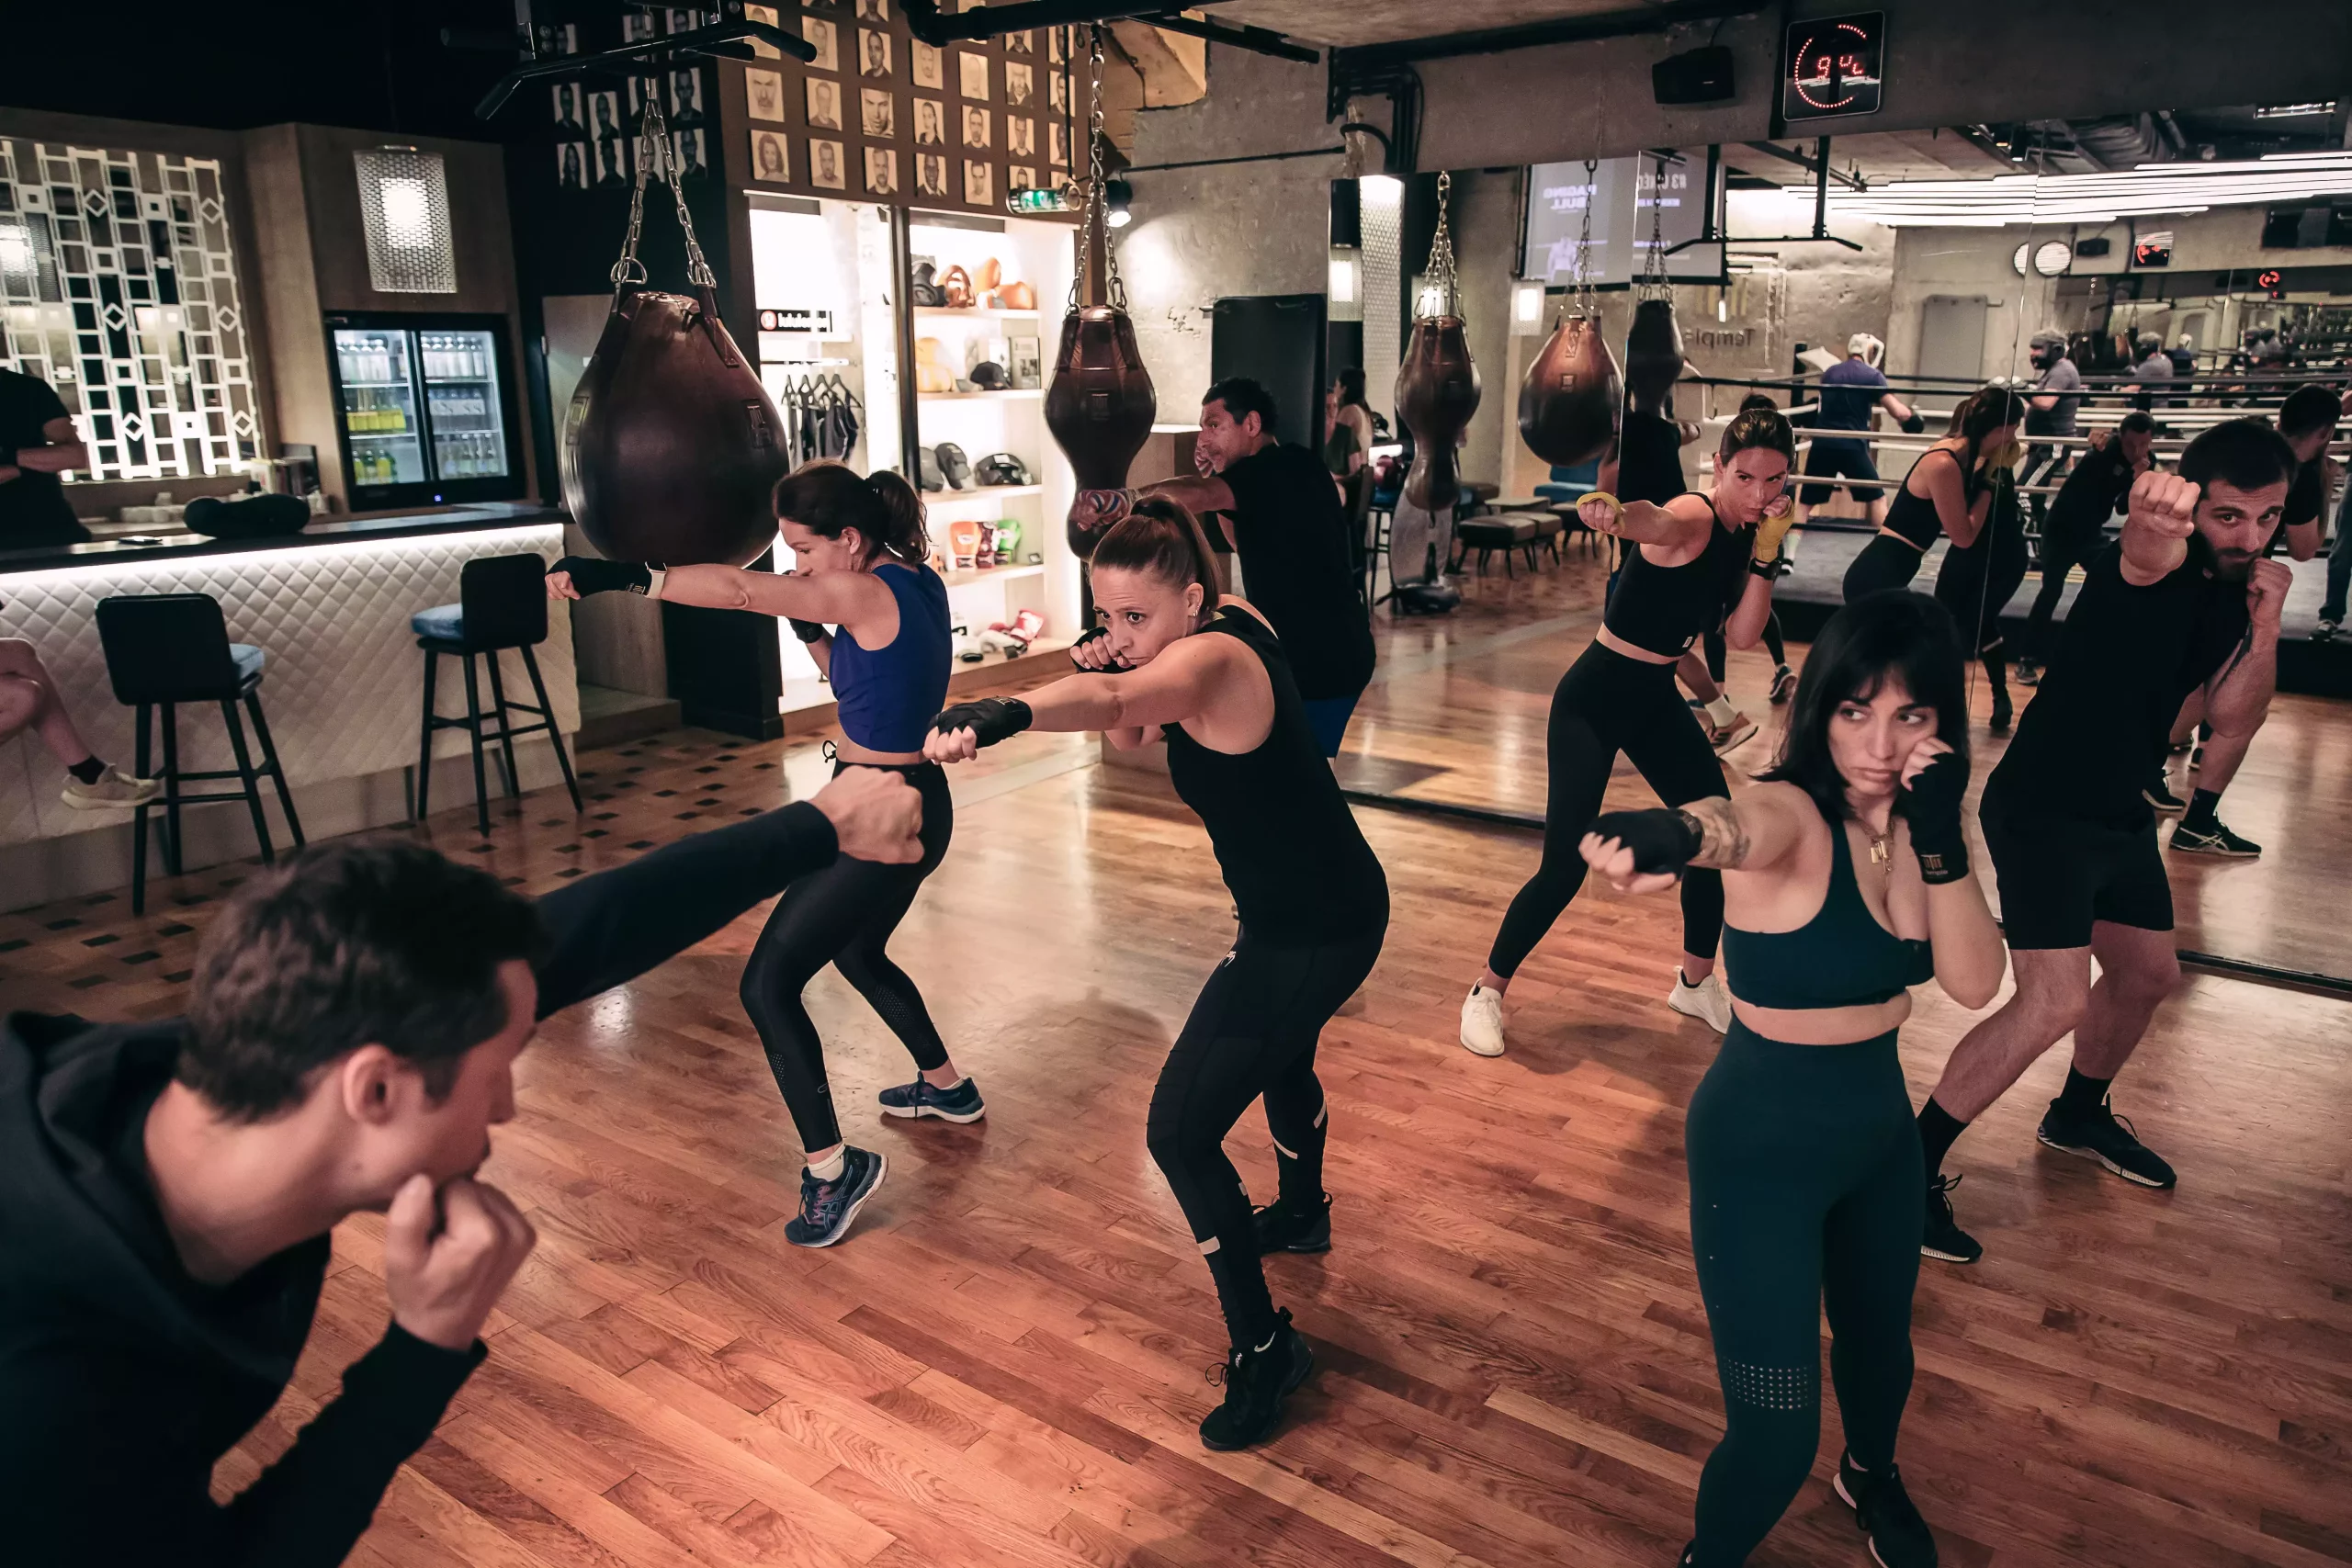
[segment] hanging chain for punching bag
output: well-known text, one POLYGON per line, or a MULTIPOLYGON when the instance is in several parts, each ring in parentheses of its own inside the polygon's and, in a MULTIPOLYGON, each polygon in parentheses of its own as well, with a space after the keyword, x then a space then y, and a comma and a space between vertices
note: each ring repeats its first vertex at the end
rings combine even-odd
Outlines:
POLYGON ((1156 395, 1140 353, 1110 236, 1103 158, 1107 142, 1102 105, 1103 30, 1100 23, 1090 26, 1091 96, 1088 132, 1088 171, 1072 286, 1044 412, 1049 431, 1071 464, 1079 489, 1065 524, 1069 544, 1083 558, 1091 554, 1093 542, 1123 509, 1111 502, 1127 484, 1130 466, 1148 437, 1157 411, 1156 395), (1099 264, 1094 278, 1102 303, 1088 301, 1084 286, 1099 264))
POLYGON ((645 93, 628 230, 610 276, 615 292, 607 321, 570 404, 561 444, 561 484, 566 508, 599 552, 611 558, 677 565, 718 562, 741 567, 758 557, 775 542, 772 491, 789 468, 775 405, 719 318, 716 278, 695 234, 658 90, 645 93), (639 254, 648 175, 669 183, 684 243, 691 296, 654 291, 639 254))
POLYGON ((1655 160, 1651 204, 1651 232, 1648 254, 1636 289, 1637 300, 1628 335, 1624 375, 1634 410, 1645 414, 1663 417, 1674 384, 1683 371, 1685 357, 1666 265, 1662 219, 1668 155, 1660 152, 1655 160))
POLYGON ((1602 337, 1600 308, 1587 260, 1591 244, 1592 206, 1597 195, 1597 159, 1586 159, 1586 200, 1575 257, 1570 298, 1552 333, 1531 364, 1521 387, 1518 413, 1522 440, 1537 457, 1557 468, 1571 468, 1602 459, 1617 442, 1625 391, 1618 366, 1602 337))
POLYGON ((1477 408, 1481 394, 1480 378, 1466 344, 1465 325, 1459 312, 1459 281, 1450 227, 1451 173, 1438 174, 1438 214, 1428 263, 1430 285, 1416 300, 1411 333, 1395 384, 1394 407, 1414 436, 1414 460, 1403 488, 1405 500, 1431 514, 1451 508, 1459 494, 1457 440, 1477 408))

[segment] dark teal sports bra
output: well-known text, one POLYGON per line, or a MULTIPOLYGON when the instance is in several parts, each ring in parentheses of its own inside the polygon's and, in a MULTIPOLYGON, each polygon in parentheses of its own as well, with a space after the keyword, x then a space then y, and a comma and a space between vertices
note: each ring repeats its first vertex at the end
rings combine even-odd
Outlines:
POLYGON ((1805 925, 1786 932, 1752 932, 1725 924, 1721 941, 1726 976, 1733 996, 1756 1007, 1787 1010, 1814 1010, 1883 1003, 1934 977, 1930 942, 1903 939, 1887 931, 1870 911, 1860 892, 1844 825, 1832 824, 1833 861, 1823 907, 1805 925))

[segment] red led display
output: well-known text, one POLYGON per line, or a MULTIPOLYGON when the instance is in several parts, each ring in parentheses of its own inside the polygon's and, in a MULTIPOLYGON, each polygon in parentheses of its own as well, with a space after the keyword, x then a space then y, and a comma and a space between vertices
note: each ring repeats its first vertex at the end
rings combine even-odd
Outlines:
POLYGON ((1884 13, 1872 12, 1793 23, 1786 29, 1781 117, 1788 121, 1873 114, 1883 107, 1884 13))

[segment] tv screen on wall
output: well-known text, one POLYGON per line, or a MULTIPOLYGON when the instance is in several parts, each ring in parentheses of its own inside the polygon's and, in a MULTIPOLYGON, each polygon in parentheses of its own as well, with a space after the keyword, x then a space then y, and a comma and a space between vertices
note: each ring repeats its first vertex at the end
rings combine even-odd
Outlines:
POLYGON ((1720 190, 1710 188, 1707 153, 1701 148, 1666 155, 1645 154, 1599 160, 1589 176, 1582 161, 1532 165, 1528 176, 1521 276, 1556 288, 1576 283, 1578 252, 1583 250, 1585 280, 1599 288, 1627 288, 1643 276, 1655 235, 1665 253, 1666 276, 1673 282, 1718 284, 1725 277, 1723 241, 1702 241, 1710 210, 1720 202, 1720 190), (1586 206, 1591 209, 1589 244, 1580 246, 1586 206))

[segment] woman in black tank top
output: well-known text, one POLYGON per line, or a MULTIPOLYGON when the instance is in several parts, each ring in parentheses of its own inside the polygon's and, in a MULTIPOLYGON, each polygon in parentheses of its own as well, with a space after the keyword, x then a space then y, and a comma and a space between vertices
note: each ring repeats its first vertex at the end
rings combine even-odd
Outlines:
POLYGON ((1329 1115, 1313 1064, 1321 1030, 1369 975, 1385 936, 1387 882, 1324 760, 1277 638, 1261 616, 1239 600, 1220 604, 1206 546, 1191 513, 1166 499, 1147 499, 1095 545, 1090 579, 1102 624, 1070 649, 1080 672, 1017 698, 957 704, 939 715, 925 755, 950 763, 1024 728, 1104 732, 1122 750, 1166 737, 1171 782, 1202 819, 1241 921, 1235 946, 1212 975, 1171 1049, 1148 1110, 1147 1145, 1171 1186, 1212 1273, 1230 1338, 1224 1404, 1201 1424, 1203 1443, 1219 1450, 1254 1446, 1273 1432, 1285 1398, 1312 1370, 1309 1348, 1271 1300, 1260 1258, 1263 1251, 1326 1251, 1331 1236, 1320 1173, 1329 1115), (1254 1212, 1221 1143, 1253 1100, 1262 1098, 1277 1154, 1278 1201, 1254 1212))
MULTIPOLYGON (((1668 806, 1729 793, 1717 755, 1675 684, 1676 664, 1699 637, 1721 625, 1735 647, 1754 647, 1770 613, 1773 565, 1792 514, 1785 484, 1795 443, 1786 419, 1773 409, 1744 410, 1727 426, 1717 457, 1714 491, 1684 495, 1661 507, 1597 495, 1586 497, 1579 510, 1588 525, 1629 542, 1628 563, 1605 613, 1603 629, 1560 681, 1553 700, 1547 740, 1548 778, 1545 836, 1540 867, 1511 901, 1482 975, 1462 1006, 1461 1043, 1482 1056, 1502 1054, 1501 996, 1518 967, 1572 900, 1587 868, 1575 847, 1600 809, 1615 758, 1622 750, 1668 806)), ((1729 1001, 1713 973, 1723 910, 1720 877, 1702 872, 1685 881, 1683 960, 1668 1004, 1722 1031, 1729 1027, 1729 1001)))
POLYGON ((1972 546, 1985 525, 1992 493, 1983 479, 1994 467, 2014 467, 2024 456, 2016 434, 2025 409, 2024 399, 2005 388, 1988 387, 1962 400, 1953 412, 1947 434, 1920 456, 1889 505, 1883 525, 1850 564, 1842 582, 1843 602, 1850 604, 1869 593, 1908 587, 1939 534, 1948 536, 1956 548, 1972 546))

